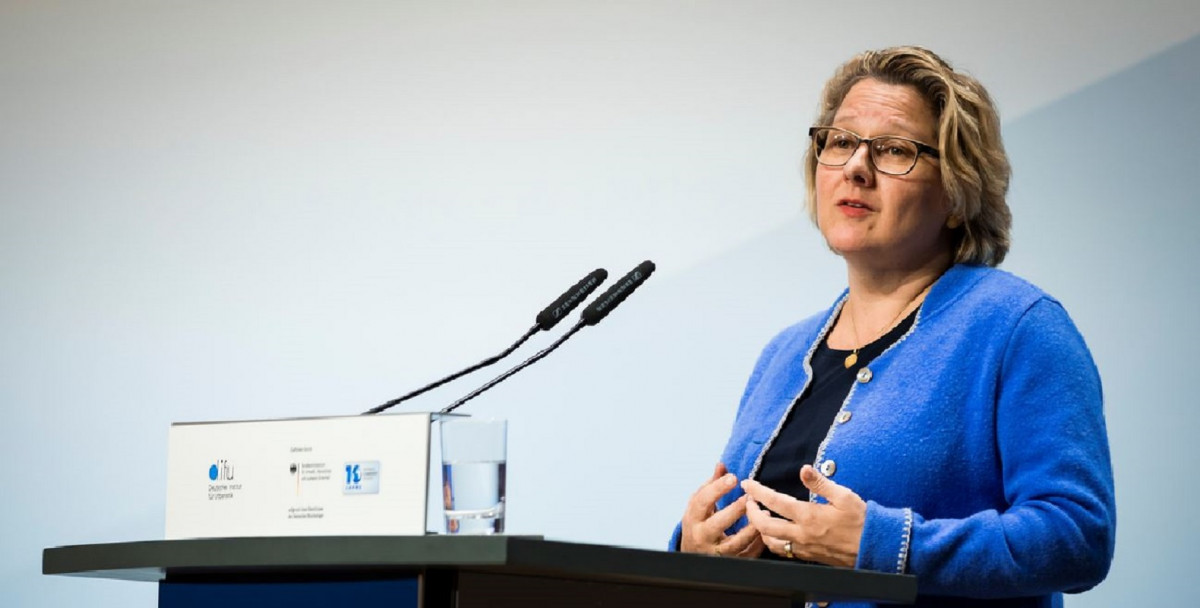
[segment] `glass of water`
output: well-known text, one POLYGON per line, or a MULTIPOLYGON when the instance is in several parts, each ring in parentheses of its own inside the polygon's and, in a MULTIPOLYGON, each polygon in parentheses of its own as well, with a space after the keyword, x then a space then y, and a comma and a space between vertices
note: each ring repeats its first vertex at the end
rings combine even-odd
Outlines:
POLYGON ((451 534, 495 534, 504 532, 505 506, 506 446, 507 422, 502 419, 484 419, 461 418, 457 419, 443 419, 440 426, 441 440, 444 509, 447 531, 451 534))

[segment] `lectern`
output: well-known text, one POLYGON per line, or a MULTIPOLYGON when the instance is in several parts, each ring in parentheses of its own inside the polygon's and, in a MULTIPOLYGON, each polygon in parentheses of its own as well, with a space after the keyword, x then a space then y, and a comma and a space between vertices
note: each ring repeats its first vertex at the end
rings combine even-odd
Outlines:
POLYGON ((43 550, 43 573, 158 583, 161 608, 220 608, 284 606, 302 608, 321 606, 459 608, 682 606, 689 608, 786 607, 805 601, 849 600, 912 603, 917 593, 916 577, 792 563, 726 558, 564 542, 521 536, 344 536, 189 539, 55 547, 43 550))

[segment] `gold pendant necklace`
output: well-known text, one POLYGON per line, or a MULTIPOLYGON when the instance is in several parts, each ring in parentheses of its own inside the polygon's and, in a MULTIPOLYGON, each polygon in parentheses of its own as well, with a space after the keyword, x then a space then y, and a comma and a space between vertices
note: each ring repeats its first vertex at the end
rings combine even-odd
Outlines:
POLYGON ((850 368, 857 363, 858 358, 857 355, 857 348, 855 348, 850 355, 845 358, 844 363, 845 368, 849 369, 850 368))
MULTIPOLYGON (((854 336, 855 343, 858 344, 844 360, 844 367, 848 369, 855 365, 858 361, 858 352, 865 344, 860 344, 853 315, 844 309, 850 322, 852 332, 854 336)), ((883 334, 892 329, 903 316, 906 311, 915 303, 925 295, 932 286, 932 283, 924 288, 901 309, 899 314, 889 323, 885 327, 883 334)), ((846 308, 849 304, 849 300, 847 300, 846 308)))

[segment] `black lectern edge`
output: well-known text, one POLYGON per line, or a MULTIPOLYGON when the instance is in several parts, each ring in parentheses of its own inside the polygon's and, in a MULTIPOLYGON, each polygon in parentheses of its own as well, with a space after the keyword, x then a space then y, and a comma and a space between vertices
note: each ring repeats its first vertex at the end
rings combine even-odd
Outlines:
POLYGON ((144 541, 48 548, 43 551, 43 573, 149 582, 177 580, 228 579, 273 572, 280 573, 303 571, 401 573, 448 567, 466 570, 519 572, 524 574, 639 583, 673 587, 684 585, 731 591, 750 591, 811 601, 817 599, 849 599, 846 589, 853 589, 852 597, 859 600, 910 601, 916 596, 916 577, 810 565, 725 558, 679 553, 668 558, 660 551, 542 540, 541 536, 500 536, 469 536, 257 537, 144 541))
POLYGON ((522 538, 535 541, 540 536, 309 536, 305 537, 241 537, 139 541, 53 547, 43 550, 43 574, 138 580, 161 580, 172 571, 191 572, 323 567, 378 567, 457 565, 503 565, 507 559, 507 539, 522 538), (121 575, 136 570, 157 571, 158 577, 148 578, 121 575))
POLYGON ((663 584, 664 580, 678 581, 694 587, 707 587, 715 590, 768 592, 810 601, 847 599, 893 601, 898 597, 916 598, 916 577, 817 565, 771 561, 725 558, 703 555, 675 553, 669 561, 663 561, 664 551, 550 541, 514 539, 509 548, 510 565, 567 574, 573 573, 596 578, 595 573, 602 571, 604 580, 663 584), (855 585, 853 597, 838 592, 855 585), (793 592, 798 588, 806 591, 801 596, 793 592))

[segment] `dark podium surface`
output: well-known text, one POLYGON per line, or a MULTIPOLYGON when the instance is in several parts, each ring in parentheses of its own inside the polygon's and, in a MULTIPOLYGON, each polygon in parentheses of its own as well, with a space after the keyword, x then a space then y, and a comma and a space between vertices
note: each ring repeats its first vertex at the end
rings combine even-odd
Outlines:
MULTIPOLYGON (((215 589, 221 585, 308 585, 325 582, 416 580, 415 606, 555 606, 571 598, 586 598, 589 605, 788 606, 794 601, 857 600, 911 603, 917 594, 916 577, 764 560, 748 560, 543 540, 535 536, 374 536, 370 537, 279 537, 167 540, 56 547, 43 550, 43 574, 158 582, 161 589, 215 589)), ((160 605, 165 606, 165 593, 160 590, 160 605)))

